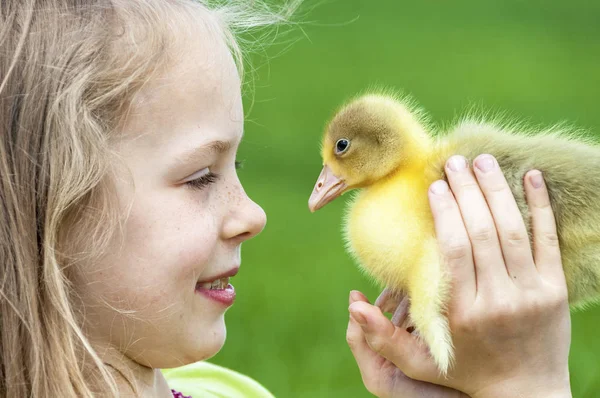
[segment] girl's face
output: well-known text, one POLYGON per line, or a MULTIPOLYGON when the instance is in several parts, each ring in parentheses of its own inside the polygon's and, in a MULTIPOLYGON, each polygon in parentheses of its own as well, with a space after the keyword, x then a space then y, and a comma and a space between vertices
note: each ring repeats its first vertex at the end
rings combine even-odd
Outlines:
POLYGON ((180 62, 159 78, 151 81, 137 96, 124 127, 124 138, 115 149, 127 167, 119 175, 117 187, 123 211, 129 214, 123 230, 124 241, 116 241, 100 265, 79 276, 78 288, 86 311, 86 330, 94 344, 118 350, 140 365, 156 368, 173 367, 207 358, 215 354, 223 345, 226 333, 224 315, 235 294, 224 275, 234 275, 241 264, 241 244, 259 233, 267 222, 264 211, 245 194, 235 171, 236 152, 243 134, 243 114, 239 78, 231 55, 222 41, 208 38, 206 31, 180 44, 180 62))

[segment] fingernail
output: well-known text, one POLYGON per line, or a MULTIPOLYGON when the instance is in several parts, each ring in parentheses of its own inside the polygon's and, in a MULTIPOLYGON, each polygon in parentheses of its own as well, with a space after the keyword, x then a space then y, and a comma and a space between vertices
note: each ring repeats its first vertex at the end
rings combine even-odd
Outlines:
POLYGON ((367 322, 365 317, 364 316, 364 315, 359 312, 352 309, 350 309, 350 314, 353 319, 362 326, 366 326, 367 322))
POLYGON ((354 290, 353 289, 350 293, 350 301, 353 302, 358 301, 361 299, 361 295, 358 291, 354 290))
POLYGON ((453 171, 460 171, 464 170, 467 166, 467 164, 466 160, 463 156, 455 155, 450 158, 448 162, 448 167, 453 171))
POLYGON ((534 188, 540 188, 543 184, 543 177, 541 172, 537 171, 531 174, 530 174, 529 178, 531 183, 534 188))
POLYGON ((445 194, 448 190, 448 185, 445 181, 441 180, 438 180, 432 184, 430 188, 433 193, 439 195, 445 194))
POLYGON ((495 168, 496 163, 494 159, 491 155, 482 155, 477 158, 475 162, 475 166, 480 170, 485 173, 490 171, 495 168))

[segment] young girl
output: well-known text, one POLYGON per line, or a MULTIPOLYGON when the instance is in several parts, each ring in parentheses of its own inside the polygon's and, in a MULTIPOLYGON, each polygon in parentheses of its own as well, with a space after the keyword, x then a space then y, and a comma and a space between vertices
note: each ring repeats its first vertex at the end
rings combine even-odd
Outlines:
MULTIPOLYGON (((0 148, 2 207, 1 396, 22 397, 90 397, 104 394, 166 397, 172 393, 158 368, 172 368, 209 358, 219 351, 225 339, 224 313, 234 300, 236 292, 229 282, 241 266, 240 244, 257 235, 265 225, 265 212, 247 197, 235 173, 235 155, 244 130, 239 75, 234 60, 239 51, 224 23, 224 16, 196 2, 173 0, 120 1, 116 0, 16 0, 2 2, 1 107, 2 144, 0 148)), ((263 23, 258 19, 245 23, 263 23)))
MULTIPOLYGON (((184 0, 3 0, 0 10, 0 200, 0 254, 0 397, 79 397, 112 396, 169 397, 174 395, 267 397, 271 394, 249 378, 199 362, 216 354, 225 341, 224 313, 233 303, 236 291, 229 282, 241 266, 240 245, 260 232, 265 224, 265 212, 246 196, 235 172, 235 155, 244 130, 240 86, 241 56, 231 28, 260 26, 281 19, 279 14, 248 14, 227 6, 210 9, 202 3, 184 0)), ((372 366, 365 347, 352 345, 362 370, 372 366)), ((403 391, 378 388, 377 394, 403 396, 403 391)), ((365 334, 355 333, 361 343, 371 341, 367 321, 365 334)), ((460 390, 468 380, 451 386, 460 390)), ((370 390, 374 379, 364 378, 370 390)), ((387 375, 370 372, 371 378, 387 375)))

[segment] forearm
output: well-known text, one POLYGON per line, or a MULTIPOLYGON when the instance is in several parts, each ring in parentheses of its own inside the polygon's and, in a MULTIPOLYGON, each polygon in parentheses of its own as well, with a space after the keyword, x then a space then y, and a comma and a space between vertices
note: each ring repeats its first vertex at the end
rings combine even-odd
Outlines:
POLYGON ((515 392, 511 393, 507 391, 503 390, 486 392, 485 394, 479 394, 471 396, 471 398, 536 398, 540 397, 549 398, 573 398, 569 387, 566 389, 555 390, 550 392, 546 389, 540 390, 529 390, 525 392, 515 392))
POLYGON ((475 393, 471 394, 471 398, 535 398, 539 397, 550 398, 572 398, 568 373, 562 380, 558 379, 550 383, 532 383, 525 380, 518 381, 512 380, 486 387, 475 393))

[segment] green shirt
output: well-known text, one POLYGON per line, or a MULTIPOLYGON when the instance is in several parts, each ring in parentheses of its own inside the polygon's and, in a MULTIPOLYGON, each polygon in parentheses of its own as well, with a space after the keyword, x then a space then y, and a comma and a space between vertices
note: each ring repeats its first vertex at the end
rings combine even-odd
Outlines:
POLYGON ((162 371, 170 388, 180 392, 193 398, 274 398, 274 396, 257 382, 249 377, 229 369, 206 362, 201 361, 180 367, 171 369, 163 369, 162 371))

